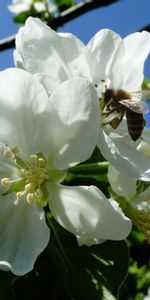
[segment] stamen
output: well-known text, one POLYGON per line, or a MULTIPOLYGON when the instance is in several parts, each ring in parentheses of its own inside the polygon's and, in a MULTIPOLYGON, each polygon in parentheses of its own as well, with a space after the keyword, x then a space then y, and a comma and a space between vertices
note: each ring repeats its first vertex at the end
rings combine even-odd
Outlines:
POLYGON ((11 151, 12 151, 13 154, 17 154, 17 153, 21 152, 21 148, 17 146, 15 147, 13 147, 11 151))
POLYGON ((35 192, 35 196, 38 198, 42 198, 43 194, 41 190, 39 189, 38 188, 35 192))
POLYGON ((10 150, 5 150, 3 153, 4 157, 8 158, 12 158, 14 155, 12 151, 10 150))
POLYGON ((39 157, 35 154, 31 154, 33 155, 30 155, 30 158, 34 160, 37 160, 38 158, 39 157))
POLYGON ((22 199, 22 198, 24 194, 24 192, 17 192, 16 195, 16 199, 18 200, 22 199))
POLYGON ((40 155, 32 154, 28 157, 29 159, 26 161, 16 154, 22 150, 18 146, 11 148, 6 145, 3 153, 5 157, 9 158, 13 157, 15 162, 18 169, 18 173, 14 174, 18 178, 10 180, 12 178, 2 178, 0 182, 4 186, 8 186, 8 184, 12 184, 10 191, 16 192, 16 197, 15 202, 16 206, 22 198, 26 198, 26 201, 31 204, 34 200, 42 206, 42 207, 46 205, 47 201, 47 194, 41 190, 43 185, 43 189, 47 181, 54 182, 59 181, 62 177, 62 173, 54 170, 48 169, 46 164, 47 160, 43 156, 43 154, 40 155), (19 184, 13 184, 17 182, 19 184))
POLYGON ((1 183, 3 186, 7 186, 10 182, 9 178, 3 178, 2 180, 1 178, 1 183))
POLYGON ((33 201, 35 195, 33 194, 35 193, 28 193, 27 195, 27 199, 26 197, 28 203, 31 204, 33 201))
POLYGON ((33 183, 29 183, 25 185, 25 190, 28 191, 32 191, 34 188, 34 184, 33 183))
POLYGON ((43 158, 38 158, 37 161, 40 165, 43 165, 45 163, 45 159, 43 158))

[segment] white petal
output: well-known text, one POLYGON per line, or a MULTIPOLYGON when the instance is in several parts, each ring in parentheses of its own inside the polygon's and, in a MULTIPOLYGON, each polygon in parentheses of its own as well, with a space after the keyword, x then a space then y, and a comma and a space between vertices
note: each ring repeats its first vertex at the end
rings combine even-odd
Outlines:
MULTIPOLYGON (((77 38, 71 34, 68 33, 58 34, 42 22, 40 20, 30 17, 29 17, 26 23, 24 28, 20 30, 17 36, 16 40, 16 44, 17 52, 16 56, 21 56, 24 68, 34 74, 38 73, 43 74, 45 73, 50 75, 56 83, 62 82, 70 78, 75 76, 88 78, 91 81, 97 82, 97 77, 98 69, 97 62, 94 56, 90 50, 77 38)), ((47 87, 48 91, 50 89, 48 85, 47 87)), ((16 61, 17 64, 17 58, 16 61)))
POLYGON ((0 141, 7 144, 11 147, 17 146, 21 147, 23 151, 26 155, 40 151, 47 151, 50 156, 51 142, 49 139, 49 135, 51 135, 51 126, 48 124, 47 119, 51 119, 51 106, 48 112, 44 108, 48 106, 49 100, 47 94, 42 86, 37 79, 27 72, 19 69, 8 69, 0 73, 0 87, 1 85, 0 94, 0 141), (43 118, 45 121, 44 123, 43 118))
POLYGON ((44 249, 48 243, 50 234, 49 229, 46 224, 45 219, 44 211, 38 206, 34 203, 29 205, 23 198, 15 205, 15 195, 11 194, 11 195, 0 197, 0 220, 1 218, 0 227, 0 269, 4 270, 8 269, 12 271, 15 275, 23 275, 33 269, 33 266, 38 256, 44 249))
POLYGON ((116 52, 112 63, 110 69, 109 77, 111 81, 111 87, 116 88, 114 89, 121 88, 130 91, 138 91, 140 90, 144 75, 143 72, 144 67, 144 63, 150 50, 150 33, 144 31, 140 33, 135 33, 128 36, 121 42, 116 52))
MULTIPOLYGON (((4 178, 8 178, 12 180, 14 180, 18 179, 20 174, 18 169, 16 167, 15 162, 11 159, 5 158, 5 156, 3 154, 3 148, 5 147, 0 147, 0 182, 4 178)), ((0 183, 0 195, 1 194, 5 193, 8 190, 9 186, 10 185, 5 186, 0 183)))
POLYGON ((97 60, 99 64, 99 72, 101 76, 101 79, 105 79, 106 71, 106 67, 108 68, 112 60, 118 46, 121 40, 121 38, 119 35, 112 31, 107 29, 105 29, 96 33, 96 35, 92 38, 88 44, 88 46, 89 48, 96 57, 97 60))
POLYGON ((136 182, 137 182, 136 180, 129 177, 118 171, 112 166, 110 165, 108 169, 108 179, 111 186, 113 190, 114 191, 119 195, 124 197, 128 200, 132 200, 132 199, 136 194, 136 189, 137 187, 136 182))
POLYGON ((24 1, 16 0, 17 1, 13 0, 11 5, 8 5, 8 9, 13 13, 18 14, 22 12, 27 11, 29 10, 32 3, 32 0, 28 0, 24 1))
POLYGON ((70 187, 59 185, 61 186, 52 186, 50 190, 51 192, 51 197, 49 201, 49 205, 53 215, 59 224, 77 236, 80 241, 80 245, 85 244, 89 245, 97 243, 107 239, 116 240, 120 240, 125 238, 129 233, 131 229, 131 222, 123 213, 116 202, 111 200, 107 199, 101 191, 97 188, 93 186, 89 187, 70 187))
POLYGON ((150 185, 145 191, 141 193, 136 196, 133 203, 132 203, 134 207, 136 207, 141 210, 147 210, 149 213, 150 209, 150 185))
POLYGON ((14 179, 17 178, 17 174, 18 174, 16 166, 13 158, 11 159, 6 158, 4 154, 5 153, 7 152, 5 151, 10 151, 10 148, 2 144, 0 146, 0 180, 4 177, 10 177, 14 179), (16 177, 15 175, 16 173, 16 177))
POLYGON ((53 159, 53 164, 58 168, 62 169, 68 167, 68 166, 87 159, 92 153, 94 149, 97 142, 99 122, 100 113, 99 109, 97 93, 91 84, 86 80, 82 78, 75 78, 67 81, 61 84, 58 89, 54 92, 50 98, 51 102, 55 109, 53 131, 53 144, 55 149, 53 159))
POLYGON ((150 179, 150 160, 147 158, 134 147, 130 145, 126 137, 122 136, 114 136, 116 135, 110 137, 103 131, 105 130, 100 130, 99 133, 98 146, 100 150, 106 159, 119 171, 130 177, 137 179, 139 179, 145 181, 149 181, 150 179))
POLYGON ((37 79, 28 72, 18 69, 10 69, 0 73, 0 84, 1 88, 0 93, 0 141, 7 144, 11 147, 17 146, 21 147, 23 152, 27 155, 39 152, 43 152, 47 158, 51 160, 53 165, 61 168, 68 167, 68 165, 77 163, 88 158, 92 153, 96 144, 97 140, 99 120, 99 111, 98 100, 96 92, 92 85, 87 80, 80 78, 67 81, 62 84, 52 95, 49 99, 44 89, 37 79))
POLYGON ((37 12, 41 12, 46 11, 46 8, 45 3, 40 2, 36 2, 34 3, 33 4, 33 5, 37 12))

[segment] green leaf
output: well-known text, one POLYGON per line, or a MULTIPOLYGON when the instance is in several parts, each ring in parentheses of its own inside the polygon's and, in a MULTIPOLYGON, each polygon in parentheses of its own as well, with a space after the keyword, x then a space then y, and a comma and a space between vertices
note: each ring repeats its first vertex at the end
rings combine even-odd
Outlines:
POLYGON ((85 162, 82 164, 87 163, 93 163, 106 161, 106 160, 101 153, 98 147, 96 147, 93 152, 93 153, 89 159, 85 162))
POLYGON ((78 3, 74 0, 54 0, 54 2, 57 6, 59 11, 61 12, 77 4, 78 3))
POLYGON ((89 247, 84 246, 80 247, 77 245, 76 238, 61 227, 52 219, 50 218, 53 225, 51 228, 51 237, 48 245, 46 249, 39 257, 36 262, 32 271, 25 275, 20 277, 15 276, 9 272, 0 271, 0 300, 24 300, 29 299, 36 300, 47 299, 56 300, 60 299, 71 300, 113 300, 117 299, 118 291, 126 275, 128 267, 128 250, 125 242, 112 242, 108 241, 100 245, 89 247))
POLYGON ((142 90, 145 90, 150 89, 150 80, 147 78, 145 76, 142 84, 142 90))
MULTIPOLYGON (((51 235, 51 240, 49 245, 50 249, 54 245, 59 248, 57 241, 59 238, 59 244, 61 244, 60 252, 63 257, 63 264, 58 257, 53 257, 53 261, 60 270, 66 270, 63 278, 64 286, 70 297, 70 299, 84 300, 112 300, 117 299, 120 287, 126 276, 128 269, 128 249, 124 241, 118 242, 110 241, 97 245, 89 247, 85 246, 79 247, 74 236, 69 233, 61 228, 54 220, 53 225, 55 228, 55 233, 51 235), (66 262, 66 266, 64 269, 64 262, 66 262), (54 238, 57 233, 57 239, 54 238)), ((52 251, 50 251, 50 256, 52 251)))
POLYGON ((14 17, 13 20, 15 23, 20 24, 24 24, 26 20, 30 15, 30 13, 26 11, 24 12, 22 12, 14 17))
POLYGON ((107 175, 108 167, 109 163, 105 160, 98 148, 96 147, 90 159, 74 167, 69 168, 67 173, 63 182, 64 185, 94 185, 98 187, 106 196, 106 197, 109 196, 108 189, 109 184, 108 181, 107 175))

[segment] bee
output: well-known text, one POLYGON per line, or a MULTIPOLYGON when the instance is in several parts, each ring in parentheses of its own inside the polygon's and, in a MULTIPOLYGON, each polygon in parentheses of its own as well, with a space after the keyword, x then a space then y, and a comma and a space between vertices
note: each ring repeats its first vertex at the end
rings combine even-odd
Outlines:
POLYGON ((123 119, 124 115, 126 116, 127 126, 129 134, 132 140, 135 141, 140 137, 141 137, 143 130, 146 124, 146 122, 144 118, 144 113, 148 112, 148 108, 146 104, 142 101, 139 100, 145 100, 150 98, 150 91, 147 90, 138 92, 130 93, 122 89, 115 90, 111 89, 106 89, 106 90, 103 95, 102 110, 102 116, 104 121, 103 125, 108 124, 110 124, 113 129, 116 129, 119 125, 123 119))

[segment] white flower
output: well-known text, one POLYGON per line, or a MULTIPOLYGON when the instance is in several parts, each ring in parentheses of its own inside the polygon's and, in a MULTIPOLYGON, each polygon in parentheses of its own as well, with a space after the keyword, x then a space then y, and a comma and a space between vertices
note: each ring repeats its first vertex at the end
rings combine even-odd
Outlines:
POLYGON ((48 1, 50 0, 45 1, 45 0, 12 0, 12 4, 8 5, 8 8, 12 13, 17 14, 21 13, 22 12, 29 11, 33 5, 36 11, 40 13, 46 11, 48 6, 48 11, 52 13, 54 13, 56 10, 56 6, 53 4, 48 1))
MULTIPOLYGON (((122 196, 126 198, 133 206, 140 210, 144 210, 150 212, 150 186, 149 186, 143 190, 143 188, 140 189, 142 190, 138 190, 138 181, 125 175, 116 170, 113 166, 109 166, 108 171, 108 178, 111 186, 114 191, 120 196, 122 196)), ((141 182, 141 188, 144 184, 144 182, 141 182)))
MULTIPOLYGON (((97 33, 90 42, 88 46, 95 55, 100 64, 106 50, 107 62, 103 63, 105 71, 107 88, 115 90, 120 89, 125 90, 135 97, 134 92, 141 91, 141 86, 144 76, 143 72, 145 60, 150 50, 150 34, 145 31, 132 34, 123 39, 118 35, 112 31, 104 30, 97 33)), ((120 126, 115 130, 106 127, 104 132, 100 131, 98 145, 104 156, 121 172, 122 172, 128 176, 138 179, 150 181, 150 162, 145 155, 140 149, 141 139, 138 139, 136 143, 132 141, 128 133, 126 120, 123 120, 120 126)), ((144 137, 146 129, 145 128, 141 137, 144 137)), ((137 97, 137 101, 141 101, 137 97)))
POLYGON ((68 167, 72 166, 88 158, 91 154, 94 148, 97 137, 97 116, 98 112, 96 104, 93 100, 97 95, 91 84, 85 79, 79 78, 69 80, 61 84, 49 97, 43 87, 33 75, 23 70, 15 69, 9 69, 0 73, 0 162, 0 178, 2 187, 0 199, 0 269, 9 270, 18 275, 22 275, 32 270, 36 258, 46 246, 49 240, 50 232, 45 220, 44 204, 48 204, 53 215, 58 223, 77 236, 79 244, 91 245, 107 239, 119 240, 125 238, 131 230, 131 222, 113 200, 109 200, 95 187, 68 187, 61 184, 68 167))
MULTIPOLYGON (((87 78, 97 90, 98 96, 101 89, 101 80, 105 80, 105 84, 107 84, 107 88, 120 89, 124 89, 129 92, 140 91, 142 82, 144 62, 150 50, 150 34, 144 31, 140 33, 135 33, 128 36, 122 40, 120 36, 112 31, 105 29, 98 32, 86 46, 77 38, 71 34, 65 33, 56 33, 38 19, 29 18, 26 22, 25 27, 20 29, 16 41, 15 62, 18 67, 25 69, 37 76, 46 89, 49 94, 61 83, 71 78, 80 77, 87 78)), ((136 148, 141 140, 136 143, 131 140, 128 133, 127 126, 122 123, 115 131, 108 125, 103 125, 103 118, 99 114, 99 121, 101 124, 99 131, 98 146, 105 158, 119 170, 127 175, 130 174, 131 177, 144 180, 150 180, 150 169, 147 158, 136 148)))
POLYGON ((114 192, 120 196, 125 198, 130 204, 130 205, 124 202, 124 209, 126 206, 126 212, 128 216, 132 219, 134 225, 141 230, 142 230, 145 235, 145 236, 149 243, 150 243, 150 184, 149 186, 145 185, 145 182, 139 182, 134 179, 127 176, 123 174, 116 170, 113 166, 109 166, 108 173, 108 179, 110 183, 111 187, 114 192))

